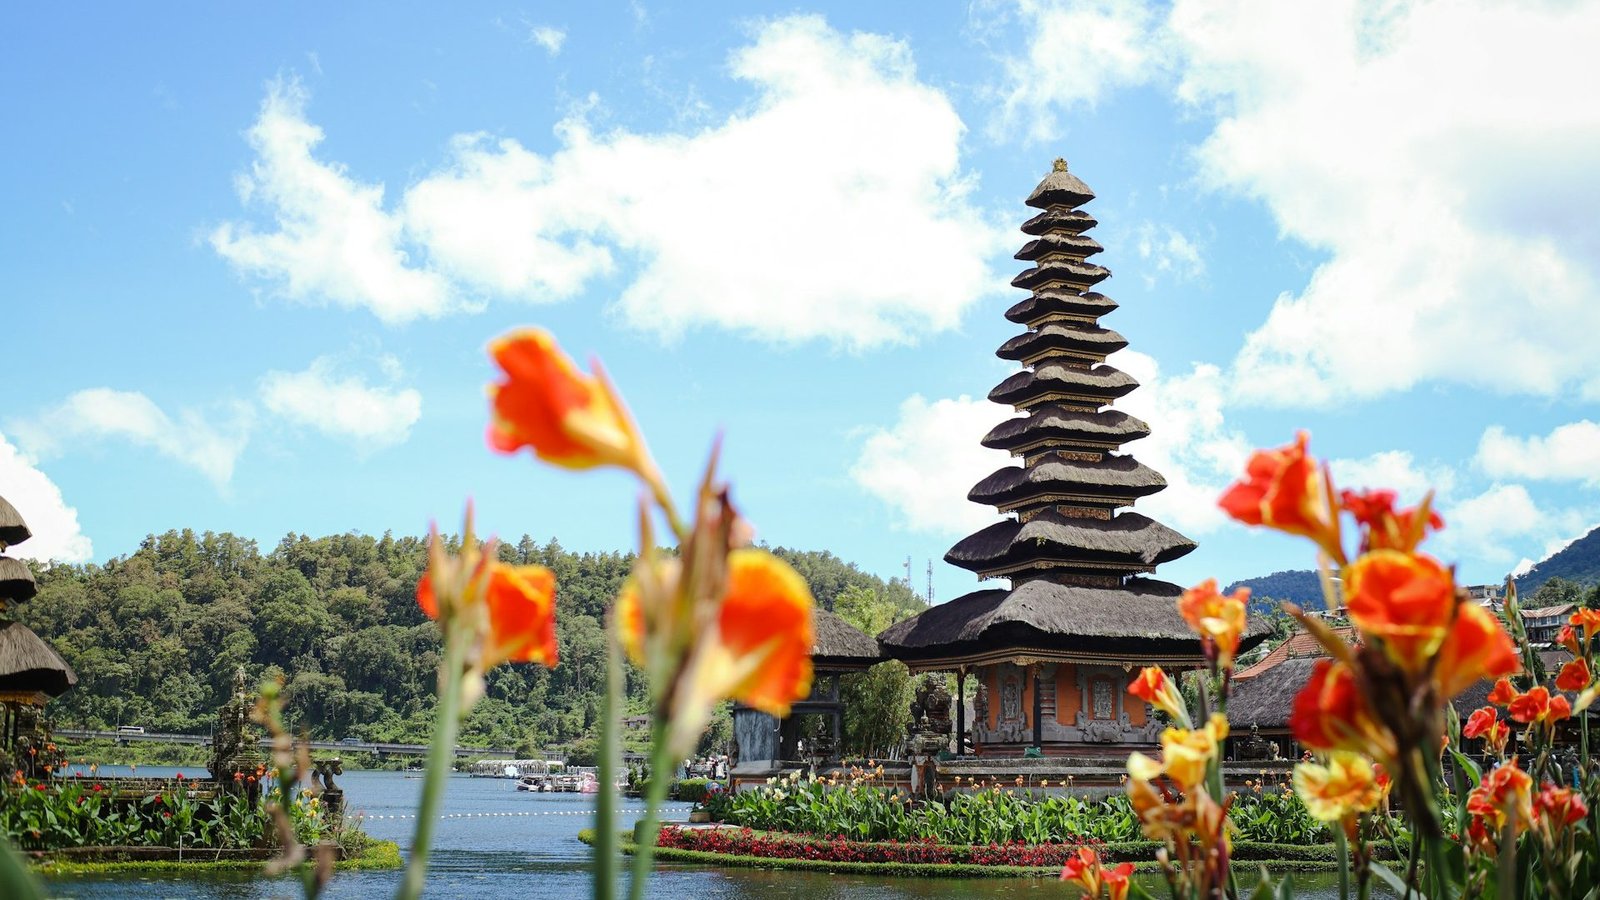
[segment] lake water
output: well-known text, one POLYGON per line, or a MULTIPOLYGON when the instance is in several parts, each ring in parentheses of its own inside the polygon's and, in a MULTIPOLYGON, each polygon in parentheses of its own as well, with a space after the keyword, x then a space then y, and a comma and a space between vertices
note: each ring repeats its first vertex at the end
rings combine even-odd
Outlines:
MULTIPOLYGON (((506 898, 582 898, 590 896, 589 848, 576 839, 577 830, 591 826, 596 795, 517 793, 511 780, 455 776, 449 783, 443 811, 447 817, 437 823, 427 897, 483 900, 506 898)), ((806 898, 868 900, 986 896, 1017 898, 1071 897, 1074 892, 1051 879, 920 880, 707 867, 660 863, 652 882, 653 897, 704 900, 806 898)), ((47 885, 49 896, 63 898, 148 898, 249 900, 298 896, 298 886, 290 881, 269 882, 247 877, 209 874, 199 877, 157 877, 55 880, 47 885)), ((422 779, 395 772, 351 772, 339 779, 352 813, 365 813, 365 828, 372 836, 408 846, 422 779)), ((337 873, 324 896, 337 900, 391 896, 401 876, 398 871, 337 873)), ((1300 898, 1336 896, 1336 887, 1324 876, 1296 876, 1317 878, 1316 889, 1296 892, 1300 898)), ((686 819, 687 804, 672 804, 662 817, 669 821, 686 819)), ((139 767, 139 775, 172 776, 180 768, 139 767)), ((639 813, 625 811, 617 818, 621 827, 631 826, 639 813)), ((105 767, 102 774, 128 774, 124 767, 105 767)), ((622 810, 637 810, 640 802, 623 800, 622 810)))

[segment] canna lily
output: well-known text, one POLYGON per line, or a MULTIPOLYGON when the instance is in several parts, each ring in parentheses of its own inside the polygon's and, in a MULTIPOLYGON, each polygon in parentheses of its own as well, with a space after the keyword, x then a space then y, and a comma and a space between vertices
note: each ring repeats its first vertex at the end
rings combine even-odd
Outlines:
POLYGON ((1462 728, 1462 737, 1470 739, 1483 738, 1488 746, 1498 755, 1503 755, 1506 743, 1509 736, 1509 726, 1499 718, 1493 707, 1485 706, 1472 713, 1462 728))
POLYGON ((1555 683, 1558 689, 1570 692, 1580 692, 1587 688, 1593 679, 1586 660, 1579 658, 1565 664, 1560 671, 1555 683))
POLYGON ((561 350, 551 335, 542 329, 524 328, 512 332, 492 342, 489 351, 505 378, 490 387, 492 414, 488 435, 490 446, 501 453, 513 453, 526 446, 544 461, 569 469, 586 469, 612 464, 633 471, 650 484, 659 478, 642 439, 625 406, 596 362, 594 376, 583 374, 561 350))
POLYGON ((1128 693, 1150 704, 1166 714, 1179 724, 1187 727, 1191 724, 1185 704, 1175 684, 1159 666, 1150 666, 1142 669, 1139 675, 1128 688, 1128 693))
POLYGON ((1533 801, 1533 818, 1541 830, 1552 840, 1564 829, 1581 821, 1587 816, 1588 810, 1583 797, 1572 789, 1546 783, 1533 801))
POLYGON ((1575 657, 1584 655, 1584 651, 1580 646, 1576 634, 1570 624, 1561 626, 1554 643, 1565 648, 1575 657))
POLYGON ((1192 630, 1201 636, 1206 655, 1214 661, 1219 670, 1230 671, 1247 623, 1246 609, 1251 592, 1249 588, 1239 588, 1232 595, 1224 596, 1219 592, 1215 578, 1207 580, 1183 593, 1177 603, 1178 610, 1192 630))
POLYGON ((1581 627, 1583 631, 1583 645, 1586 647, 1591 643, 1596 632, 1600 630, 1600 610, 1584 608, 1576 611, 1569 617, 1569 625, 1576 627, 1581 627))
POLYGON ((1360 557, 1344 569, 1343 576, 1350 618, 1365 635, 1380 638, 1389 657, 1409 674, 1422 672, 1443 643, 1456 613, 1457 601, 1453 577, 1450 571, 1431 557, 1392 550, 1374 550, 1360 557))
POLYGON ((1397 497, 1394 491, 1385 489, 1360 492, 1344 491, 1341 495, 1341 508, 1351 513, 1363 530, 1362 551, 1388 549, 1411 553, 1430 531, 1443 530, 1444 522, 1431 508, 1431 496, 1420 506, 1396 512, 1392 507, 1397 497))
POLYGON ((1289 722, 1292 735, 1302 744, 1318 751, 1349 750, 1382 761, 1393 760, 1397 752, 1393 735, 1379 723, 1357 685, 1353 671, 1346 663, 1321 658, 1315 663, 1311 677, 1294 701, 1289 722))
POLYGON ((1266 527, 1311 538, 1333 559, 1342 563, 1345 557, 1339 542, 1339 527, 1335 512, 1330 507, 1328 486, 1324 475, 1307 453, 1309 434, 1300 430, 1294 443, 1275 450, 1256 451, 1248 461, 1245 477, 1225 491, 1218 503, 1230 516, 1246 524, 1266 527))
POLYGON ((1072 882, 1083 891, 1082 896, 1091 900, 1100 900, 1103 886, 1110 900, 1124 900, 1129 891, 1129 878, 1134 868, 1131 863, 1123 863, 1110 870, 1105 869, 1094 850, 1081 846, 1075 854, 1067 859, 1060 876, 1060 880, 1072 882))
POLYGON ((559 659, 554 620, 555 574, 543 566, 512 566, 494 560, 494 540, 480 550, 474 536, 469 505, 460 553, 448 554, 435 528, 429 545, 429 566, 417 585, 417 602, 422 611, 440 624, 448 639, 454 629, 466 629, 471 636, 466 657, 468 677, 463 684, 464 706, 469 706, 482 695, 484 673, 505 662, 534 662, 553 667, 559 659))
POLYGON ((1519 694, 1510 702, 1508 710, 1510 717, 1517 722, 1552 727, 1554 723, 1571 715, 1571 704, 1565 697, 1559 694, 1552 696, 1547 688, 1542 685, 1538 685, 1526 692, 1519 694))
POLYGON ((1517 693, 1507 677, 1499 677, 1486 698, 1489 703, 1496 706, 1507 706, 1516 698, 1517 693))
POLYGON ((1150 781, 1164 774, 1182 791, 1187 793, 1205 781, 1210 763, 1217 758, 1219 748, 1229 733, 1226 716, 1214 713, 1203 728, 1191 729, 1169 727, 1161 734, 1162 758, 1159 762, 1139 752, 1131 753, 1127 761, 1128 774, 1136 781, 1150 781))
POLYGON ((1526 831, 1532 823, 1531 778, 1518 767, 1516 759, 1512 758, 1485 775, 1478 786, 1468 795, 1467 810, 1472 817, 1468 832, 1479 846, 1496 846, 1502 832, 1509 824, 1516 834, 1526 831))
POLYGON ((1480 680, 1500 677, 1518 672, 1521 667, 1520 656, 1514 643, 1494 615, 1478 605, 1458 602, 1456 617, 1437 653, 1433 674, 1442 699, 1453 698, 1480 680))
POLYGON ((1334 751, 1328 755, 1326 764, 1303 762, 1296 765, 1292 775, 1295 792, 1305 804, 1309 814, 1318 820, 1331 823, 1346 823, 1349 831, 1357 815, 1375 808, 1382 798, 1383 793, 1373 761, 1359 754, 1348 751, 1334 751))

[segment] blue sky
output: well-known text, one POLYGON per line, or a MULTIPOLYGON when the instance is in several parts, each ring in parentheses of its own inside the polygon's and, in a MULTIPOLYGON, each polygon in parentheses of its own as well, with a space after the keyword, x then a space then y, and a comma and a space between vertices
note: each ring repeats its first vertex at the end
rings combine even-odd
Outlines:
POLYGON ((1103 322, 1132 341, 1112 362, 1144 384, 1125 403, 1155 434, 1127 448, 1173 485, 1139 507, 1201 542, 1198 552, 1161 570, 1169 580, 1227 579, 1310 565, 1304 545, 1224 523, 1213 503, 1253 447, 1283 444, 1302 426, 1351 486, 1394 486, 1409 500, 1436 486, 1448 525, 1435 547, 1471 581, 1493 580, 1600 524, 1600 369, 1593 336, 1600 332, 1600 111, 1584 86, 1599 83, 1600 6, 1589 4, 1180 2, 1170 5, 1105 2, 927 4, 318 4, 35 7, 10 11, 0 79, 9 137, 0 148, 0 267, 9 377, 0 415, 0 486, 39 535, 16 550, 43 558, 104 560, 169 527, 238 531, 270 546, 286 532, 421 532, 433 518, 451 528, 471 496, 486 530, 593 550, 629 547, 632 487, 620 474, 561 474, 484 448, 486 341, 517 324, 544 324, 577 356, 603 358, 681 493, 692 484, 714 432, 725 433, 725 473, 764 540, 832 552, 887 577, 933 558, 939 600, 973 588, 975 578, 938 560, 956 539, 993 519, 963 498, 972 483, 1007 462, 976 440, 1011 412, 982 398, 1013 369, 992 354, 1017 328, 1004 320, 1027 194, 1059 154, 1090 184, 1117 311, 1103 322))

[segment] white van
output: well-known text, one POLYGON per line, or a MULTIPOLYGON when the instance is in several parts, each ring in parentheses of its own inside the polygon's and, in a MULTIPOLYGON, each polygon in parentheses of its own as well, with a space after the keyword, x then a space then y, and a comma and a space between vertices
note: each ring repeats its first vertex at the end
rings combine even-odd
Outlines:
POLYGON ((129 725, 124 725, 117 728, 117 733, 121 735, 141 735, 145 734, 145 729, 143 726, 129 725))

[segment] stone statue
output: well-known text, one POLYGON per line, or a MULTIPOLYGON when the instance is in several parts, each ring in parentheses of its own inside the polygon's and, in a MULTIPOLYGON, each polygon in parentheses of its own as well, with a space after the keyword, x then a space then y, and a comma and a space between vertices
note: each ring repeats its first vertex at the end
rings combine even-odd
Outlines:
POLYGON ((911 706, 913 729, 921 733, 948 735, 951 728, 950 715, 951 695, 942 676, 929 674, 918 680, 911 706))
POLYGON ((236 774, 254 772, 258 765, 265 762, 256 727, 250 722, 250 711, 254 705, 254 698, 248 687, 248 676, 241 665, 235 670, 232 698, 219 710, 212 741, 212 757, 208 767, 213 779, 223 785, 234 784, 236 774))
POLYGON ((983 681, 979 681, 975 694, 974 707, 974 724, 986 728, 989 716, 989 701, 987 685, 983 681))
POLYGON ((1018 681, 1015 677, 1009 677, 1004 680, 1002 687, 1001 710, 1001 720, 1005 722, 1013 722, 1021 720, 1021 693, 1018 681))
POLYGON ((1275 742, 1266 741, 1261 736, 1258 724, 1252 724, 1249 735, 1237 740, 1235 747, 1235 757, 1240 760, 1281 760, 1279 745, 1275 742))

